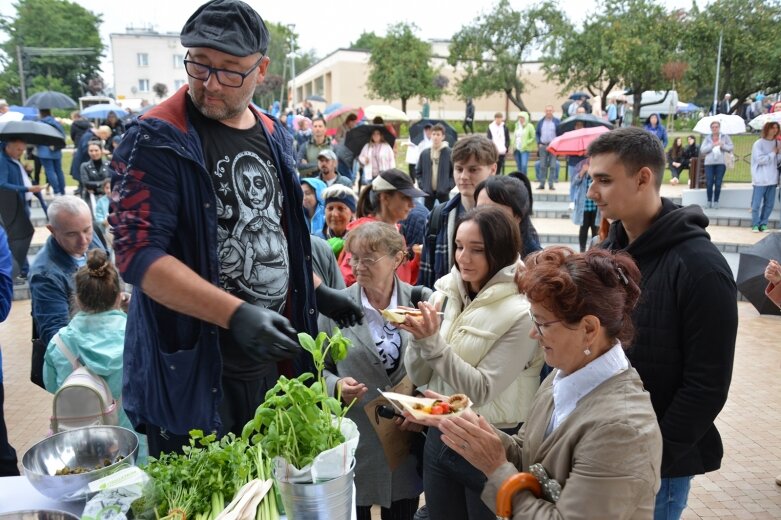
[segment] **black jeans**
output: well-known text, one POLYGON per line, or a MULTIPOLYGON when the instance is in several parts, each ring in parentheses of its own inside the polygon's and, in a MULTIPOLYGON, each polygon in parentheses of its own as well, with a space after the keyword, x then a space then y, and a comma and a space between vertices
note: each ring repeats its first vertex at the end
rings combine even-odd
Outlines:
POLYGON ((591 236, 592 238, 598 234, 598 227, 595 222, 596 218, 596 210, 591 211, 584 211, 583 218, 583 222, 579 230, 579 238, 580 252, 586 252, 586 247, 589 228, 591 231, 591 236))
MULTIPOLYGON (((412 520, 418 508, 419 502, 419 497, 408 499, 403 499, 392 502, 390 508, 381 508, 380 520, 412 520)), ((371 520, 371 506, 356 506, 356 520, 371 520)))
POLYGON ((13 476, 19 476, 20 474, 17 465, 17 459, 16 452, 10 444, 8 438, 7 430, 4 418, 3 406, 4 402, 4 387, 0 382, 0 477, 13 476))
MULTIPOLYGON (((487 480, 486 476, 442 442, 440 429, 429 428, 424 449, 424 470, 423 475, 425 496, 430 520, 495 520, 496 516, 482 501, 480 496, 487 480)), ((505 432, 512 433, 517 432, 517 428, 505 432)))

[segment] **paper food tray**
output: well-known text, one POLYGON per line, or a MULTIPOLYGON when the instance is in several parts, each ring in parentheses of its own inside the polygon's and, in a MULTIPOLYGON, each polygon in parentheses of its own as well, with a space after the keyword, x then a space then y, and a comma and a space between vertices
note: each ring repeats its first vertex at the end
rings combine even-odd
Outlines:
POLYGON ((457 412, 441 415, 431 415, 415 408, 414 405, 419 404, 424 406, 428 406, 435 402, 436 399, 424 397, 415 397, 397 393, 380 391, 381 395, 391 402, 392 405, 400 411, 403 410, 407 411, 416 419, 422 419, 427 418, 436 420, 460 415, 466 410, 472 407, 472 403, 469 399, 465 408, 457 412))

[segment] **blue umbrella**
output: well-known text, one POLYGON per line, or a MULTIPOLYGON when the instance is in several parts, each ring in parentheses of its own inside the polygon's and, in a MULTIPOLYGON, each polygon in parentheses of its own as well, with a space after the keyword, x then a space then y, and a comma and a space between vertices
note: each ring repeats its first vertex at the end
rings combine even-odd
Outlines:
POLYGON ((590 99, 590 95, 584 92, 580 91, 576 92, 575 92, 569 96, 569 99, 575 100, 582 99, 590 99))
POLYGON ((342 103, 336 102, 333 103, 325 107, 323 114, 325 116, 343 107, 342 103))
POLYGON ((11 105, 8 110, 12 112, 17 112, 23 114, 23 120, 36 120, 38 117, 38 111, 35 107, 31 107, 11 105))
POLYGON ((82 117, 93 119, 104 119, 108 117, 109 112, 114 112, 117 117, 121 118, 127 115, 126 110, 118 105, 111 103, 105 103, 101 104, 96 104, 84 109, 80 113, 82 117))

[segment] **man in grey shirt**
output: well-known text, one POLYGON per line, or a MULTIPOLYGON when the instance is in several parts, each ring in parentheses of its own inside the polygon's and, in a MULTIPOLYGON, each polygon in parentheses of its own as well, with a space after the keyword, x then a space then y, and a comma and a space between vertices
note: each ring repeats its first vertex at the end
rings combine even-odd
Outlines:
POLYGON ((559 119, 553 116, 553 106, 548 104, 545 108, 545 117, 538 122, 536 129, 536 135, 538 146, 538 160, 535 167, 537 179, 539 183, 538 189, 544 189, 546 180, 548 181, 549 189, 554 190, 555 184, 558 180, 559 166, 556 155, 549 153, 547 148, 550 143, 557 135, 557 129, 560 123, 559 119))

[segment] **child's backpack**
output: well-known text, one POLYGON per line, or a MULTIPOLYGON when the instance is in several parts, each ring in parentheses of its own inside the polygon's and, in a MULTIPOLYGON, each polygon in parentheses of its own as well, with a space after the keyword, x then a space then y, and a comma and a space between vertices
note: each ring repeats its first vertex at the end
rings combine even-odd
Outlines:
POLYGON ((53 401, 53 414, 51 418, 51 429, 53 433, 94 425, 118 425, 119 402, 113 398, 111 391, 105 379, 81 364, 64 343, 58 333, 53 338, 58 349, 69 360, 74 370, 65 380, 62 385, 55 393, 53 401))

